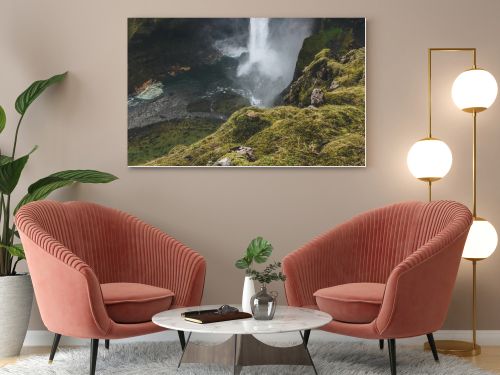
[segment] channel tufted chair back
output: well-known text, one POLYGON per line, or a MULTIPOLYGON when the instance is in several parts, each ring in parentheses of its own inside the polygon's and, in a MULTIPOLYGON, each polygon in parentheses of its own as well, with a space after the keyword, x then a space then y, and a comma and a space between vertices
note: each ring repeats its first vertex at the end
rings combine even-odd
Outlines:
POLYGON ((20 230, 29 237, 46 235, 57 241, 88 266, 95 274, 101 284, 118 282, 141 283, 171 289, 176 295, 175 305, 186 306, 200 304, 205 268, 205 261, 199 254, 157 229, 124 212, 88 202, 69 202, 63 203, 47 200, 27 205, 20 210, 16 217, 20 230))
MULTIPOLYGON (((292 275, 286 282, 288 301, 297 306, 315 305, 314 292, 323 287, 357 282, 386 283, 394 268, 431 240, 435 244, 452 240, 457 231, 468 229, 470 213, 466 207, 455 202, 445 201, 437 201, 432 203, 414 202, 406 202, 395 204, 360 214, 316 238, 284 259, 285 270, 292 275)), ((458 250, 451 268, 457 271, 462 250, 458 250)))

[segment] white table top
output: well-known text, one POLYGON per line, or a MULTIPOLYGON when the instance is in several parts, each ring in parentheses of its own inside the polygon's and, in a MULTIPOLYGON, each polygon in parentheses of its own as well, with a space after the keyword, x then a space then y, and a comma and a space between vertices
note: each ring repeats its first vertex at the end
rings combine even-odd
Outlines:
POLYGON ((187 321, 180 314, 184 312, 211 309, 217 309, 220 305, 203 306, 168 310, 155 315, 151 320, 156 324, 165 328, 189 332, 204 333, 231 334, 257 334, 280 333, 311 329, 322 327, 330 322, 332 318, 329 314, 316 310, 302 308, 283 306, 278 306, 273 320, 256 320, 252 318, 205 324, 199 324, 187 321))

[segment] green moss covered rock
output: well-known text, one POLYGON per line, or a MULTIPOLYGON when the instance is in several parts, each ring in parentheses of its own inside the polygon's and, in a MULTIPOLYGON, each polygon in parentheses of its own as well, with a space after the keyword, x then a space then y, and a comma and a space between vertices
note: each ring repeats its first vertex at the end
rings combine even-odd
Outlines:
POLYGON ((330 104, 343 104, 362 105, 364 101, 365 71, 365 51, 363 47, 349 52, 338 60, 334 58, 331 49, 324 49, 317 53, 311 63, 304 68, 301 76, 293 82, 285 93, 283 100, 284 104, 295 105, 301 107, 305 107, 311 104, 311 95, 315 89, 321 90, 326 98, 325 103, 330 104))
POLYGON ((327 104, 317 108, 300 108, 289 106, 283 106, 266 109, 248 107, 236 112, 214 133, 189 146, 176 146, 165 156, 152 161, 147 165, 196 165, 201 166, 212 165, 221 159, 228 158, 233 166, 253 165, 258 166, 308 166, 323 165, 327 166, 350 165, 364 165, 364 111, 356 106, 327 104), (253 148, 254 161, 249 160, 234 150, 241 146, 253 148), (344 148, 351 144, 357 145, 350 153, 344 148))
POLYGON ((360 155, 364 155, 365 147, 365 138, 363 134, 357 133, 352 133, 336 138, 324 146, 319 157, 323 164, 330 165, 325 163, 332 163, 335 165, 364 166, 365 162, 364 157, 359 157, 360 155))

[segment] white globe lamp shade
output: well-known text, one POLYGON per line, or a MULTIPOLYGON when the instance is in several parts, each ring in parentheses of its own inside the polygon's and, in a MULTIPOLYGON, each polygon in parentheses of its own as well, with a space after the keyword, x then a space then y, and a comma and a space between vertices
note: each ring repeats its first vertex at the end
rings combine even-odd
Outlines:
POLYGON ((493 225, 488 221, 482 218, 476 217, 478 218, 474 218, 473 223, 469 231, 462 256, 463 258, 470 259, 484 259, 489 257, 496 249, 498 241, 498 235, 493 225))
POLYGON ((441 140, 434 138, 427 138, 416 142, 410 149, 407 156, 407 164, 410 171, 415 178, 425 181, 436 181, 444 177, 450 171, 452 164, 452 154, 450 148, 441 140))
POLYGON ((471 69, 460 74, 455 80, 452 87, 452 98, 456 106, 460 109, 467 112, 480 112, 485 110, 493 104, 497 96, 498 90, 497 82, 492 74, 482 69, 471 69))

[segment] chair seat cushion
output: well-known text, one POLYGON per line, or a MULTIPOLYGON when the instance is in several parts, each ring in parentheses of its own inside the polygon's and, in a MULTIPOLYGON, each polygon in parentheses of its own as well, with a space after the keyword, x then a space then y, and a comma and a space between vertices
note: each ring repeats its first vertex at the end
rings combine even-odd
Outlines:
POLYGON ((317 304, 321 310, 330 314, 334 320, 351 323, 370 323, 378 316, 384 293, 385 288, 385 284, 375 283, 348 283, 318 290, 314 294, 317 304))
POLYGON ((172 303, 174 293, 168 289, 137 283, 108 283, 101 284, 101 288, 105 305, 109 316, 113 320, 118 323, 140 323, 149 322, 155 314, 169 309, 172 303))

